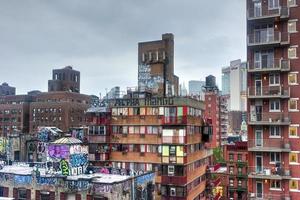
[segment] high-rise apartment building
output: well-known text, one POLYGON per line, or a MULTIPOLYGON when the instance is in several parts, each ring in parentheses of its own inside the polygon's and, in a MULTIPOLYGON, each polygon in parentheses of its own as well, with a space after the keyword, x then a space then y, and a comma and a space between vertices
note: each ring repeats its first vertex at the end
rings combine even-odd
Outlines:
POLYGON ((145 42, 140 42, 138 45, 138 83, 139 91, 150 91, 160 96, 177 96, 179 87, 179 79, 174 73, 174 37, 172 33, 167 33, 162 35, 162 40, 153 41, 145 42))
POLYGON ((285 199, 290 199, 294 200, 299 199, 300 185, 300 165, 299 154, 300 150, 299 141, 299 99, 300 95, 299 80, 299 71, 300 59, 299 48, 300 42, 299 25, 300 13, 300 0, 247 0, 247 29, 248 39, 247 43, 248 73, 248 140, 249 162, 249 191, 251 199, 270 199, 274 200, 285 199))
POLYGON ((66 91, 80 93, 80 72, 75 70, 70 66, 67 66, 61 69, 54 69, 53 71, 52 78, 53 79, 48 81, 48 90, 49 92, 56 91, 66 91))

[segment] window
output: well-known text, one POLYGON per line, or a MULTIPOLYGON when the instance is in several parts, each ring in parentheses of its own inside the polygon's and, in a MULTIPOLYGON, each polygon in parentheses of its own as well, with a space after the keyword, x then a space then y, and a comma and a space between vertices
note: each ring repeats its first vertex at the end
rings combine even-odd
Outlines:
POLYGON ((234 180, 233 179, 229 179, 229 184, 230 186, 234 186, 234 180))
POLYGON ((176 188, 172 187, 170 187, 170 196, 176 196, 176 188))
POLYGON ((230 166, 229 169, 229 173, 232 174, 234 173, 234 169, 233 166, 230 166))
POLYGON ((229 154, 229 160, 232 161, 234 160, 234 155, 233 154, 229 154))
POLYGON ((288 58, 293 59, 293 58, 297 58, 297 48, 295 47, 290 47, 288 50, 288 58))
POLYGON ((276 152, 270 152, 270 162, 275 163, 276 163, 280 162, 280 153, 276 152))
POLYGON ((289 162, 292 163, 298 163, 298 154, 293 152, 292 151, 289 155, 289 162))
POLYGON ((272 137, 276 137, 280 136, 280 127, 278 126, 270 126, 270 136, 272 137))
POLYGON ((289 101, 289 111, 297 111, 297 103, 298 99, 294 99, 292 97, 289 101))
POLYGON ((294 85, 298 83, 297 81, 297 77, 298 73, 289 73, 288 77, 288 81, 289 85, 294 85))
POLYGON ((270 9, 278 9, 279 7, 279 0, 269 0, 268 3, 269 10, 270 9))
POLYGON ((26 200, 27 198, 27 193, 26 189, 18 189, 18 199, 21 200, 26 200))
POLYGON ((270 183, 270 188, 277 189, 281 189, 281 184, 280 180, 271 180, 270 183))
POLYGON ((289 128, 289 136, 292 137, 297 137, 298 133, 297 135, 297 126, 292 126, 292 124, 289 128))
POLYGON ((287 4, 288 2, 288 6, 296 6, 296 0, 288 0, 287 4))
POLYGON ((238 180, 238 186, 241 187, 242 185, 242 181, 240 180, 238 180))
POLYGON ((242 168, 239 167, 238 170, 238 174, 242 174, 242 168))
POLYGON ((270 112, 280 112, 280 100, 270 100, 270 112))
POLYGON ((278 74, 270 74, 269 77, 269 85, 279 85, 280 83, 280 75, 278 74))
POLYGON ((242 154, 238 154, 238 161, 242 161, 242 154))
POLYGON ((168 176, 174 176, 174 170, 175 172, 174 168, 176 167, 172 166, 168 166, 168 176))
POLYGON ((297 32, 297 30, 296 26, 296 24, 297 26, 296 21, 289 21, 288 24, 288 32, 291 33, 297 32))
POLYGON ((298 180, 290 180, 289 187, 291 190, 298 190, 298 180))

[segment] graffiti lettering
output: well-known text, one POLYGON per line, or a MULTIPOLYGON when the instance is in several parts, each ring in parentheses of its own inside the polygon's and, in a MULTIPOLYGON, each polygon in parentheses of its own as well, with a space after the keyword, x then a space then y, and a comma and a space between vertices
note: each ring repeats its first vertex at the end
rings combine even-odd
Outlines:
POLYGON ((62 171, 62 175, 67 176, 69 175, 69 166, 67 161, 63 159, 63 160, 60 161, 61 171, 62 171))
POLYGON ((70 156, 70 161, 71 167, 78 167, 87 165, 88 161, 88 157, 87 154, 73 154, 71 155, 70 156))
POLYGON ((108 193, 110 193, 112 190, 112 185, 98 184, 94 184, 93 187, 94 187, 93 189, 95 194, 108 193))
POLYGON ((87 190, 89 187, 89 182, 87 181, 67 181, 66 184, 66 188, 67 186, 68 190, 73 191, 78 191, 87 190))
POLYGON ((43 185, 56 185, 57 181, 57 180, 56 178, 48 177, 40 177, 38 178, 37 179, 37 183, 43 185))
POLYGON ((69 149, 67 145, 49 145, 48 148, 48 155, 53 158, 62 158, 66 159, 69 155, 69 149))
POLYGON ((17 184, 31 184, 32 180, 32 177, 27 175, 14 175, 14 183, 17 184))

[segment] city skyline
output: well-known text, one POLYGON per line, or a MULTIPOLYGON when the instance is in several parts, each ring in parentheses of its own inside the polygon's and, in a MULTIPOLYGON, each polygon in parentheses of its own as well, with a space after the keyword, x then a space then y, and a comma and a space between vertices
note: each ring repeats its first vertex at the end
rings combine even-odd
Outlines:
MULTIPOLYGON (((164 33, 173 33, 175 42, 175 72, 180 78, 180 82, 186 83, 190 80, 199 80, 216 71, 220 72, 222 66, 224 66, 231 60, 240 58, 245 60, 245 30, 240 28, 245 26, 245 12, 232 13, 232 10, 245 10, 245 2, 234 0, 230 2, 216 4, 204 2, 191 1, 182 6, 176 1, 165 1, 158 3, 146 3, 142 5, 134 1, 116 4, 110 1, 95 4, 76 1, 52 2, 43 3, 32 1, 25 5, 21 2, 10 1, 9 3, 1 2, 0 11, 2 31, 0 35, 0 40, 2 44, 0 61, 1 69, 0 80, 17 88, 17 94, 23 94, 33 89, 47 91, 47 81, 53 68, 60 68, 69 65, 82 73, 82 93, 99 95, 99 93, 105 94, 105 88, 109 89, 115 86, 137 86, 136 80, 138 64, 137 59, 137 49, 139 41, 150 41, 157 38, 164 33), (32 74, 33 78, 24 79, 21 74, 32 74), (144 13, 150 13, 155 9, 156 16, 148 15, 144 13), (19 33, 12 39, 11 34, 19 33), (114 12, 106 12, 113 8, 114 12), (215 10, 209 14, 207 10, 215 10), (164 10, 169 6, 169 11, 164 10), (206 17, 210 14, 214 17, 206 17), (230 25, 225 21, 231 21, 230 25), (11 12, 12 10, 19 14, 11 12)), ((220 86, 221 73, 218 73, 217 79, 220 86)))

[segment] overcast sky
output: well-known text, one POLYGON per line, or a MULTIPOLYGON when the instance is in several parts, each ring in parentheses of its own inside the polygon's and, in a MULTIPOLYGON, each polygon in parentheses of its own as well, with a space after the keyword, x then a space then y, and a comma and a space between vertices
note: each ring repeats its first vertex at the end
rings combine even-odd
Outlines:
POLYGON ((179 76, 180 81, 187 84, 189 80, 199 80, 210 74, 217 76, 220 85, 221 67, 229 65, 230 60, 239 59, 246 60, 246 9, 245 0, 125 0, 51 0, 47 1, 31 0, 23 1, 15 0, 0 1, 0 82, 7 82, 11 85, 16 87, 18 95, 31 90, 47 91, 47 80, 51 78, 52 69, 70 65, 81 72, 81 93, 94 94, 104 93, 106 88, 117 86, 125 87, 137 85, 137 43, 141 41, 157 40, 161 38, 161 33, 172 32, 175 37, 175 74, 179 76))

